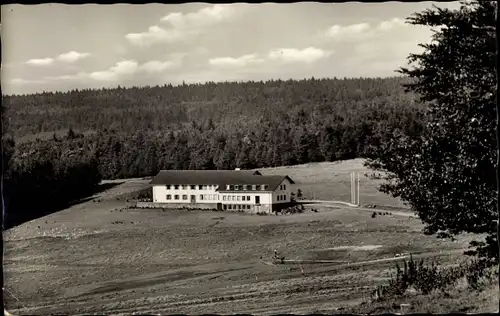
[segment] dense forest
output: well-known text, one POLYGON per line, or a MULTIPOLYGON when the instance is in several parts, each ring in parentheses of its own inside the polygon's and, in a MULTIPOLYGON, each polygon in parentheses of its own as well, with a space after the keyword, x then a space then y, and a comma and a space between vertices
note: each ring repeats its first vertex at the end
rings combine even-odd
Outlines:
MULTIPOLYGON (((103 178, 120 178, 150 175, 161 169, 223 169, 263 167, 354 158, 369 155, 370 148, 375 147, 398 131, 407 134, 419 134, 421 127, 421 105, 416 104, 414 95, 405 93, 401 85, 409 80, 404 77, 341 79, 273 80, 265 82, 234 82, 145 87, 87 90, 4 97, 4 104, 7 108, 11 133, 15 138, 66 129, 81 132, 88 132, 81 142, 83 147, 95 150, 103 178)), ((54 135, 48 142, 58 146, 67 141, 54 135)))
POLYGON ((372 149, 377 148, 396 134, 417 135, 422 131, 423 107, 417 102, 417 95, 405 92, 403 86, 410 79, 403 77, 382 78, 276 80, 253 82, 234 82, 190 84, 92 90, 78 90, 25 95, 3 96, 4 118, 8 125, 5 142, 11 137, 15 143, 9 166, 7 184, 12 188, 8 201, 12 209, 28 207, 19 192, 47 201, 58 195, 73 199, 71 192, 77 191, 82 193, 94 189, 101 178, 108 179, 147 176, 154 174, 161 169, 212 169, 255 168, 364 157, 369 157, 372 149), (48 134, 54 136, 37 139, 37 135, 48 134), (57 131, 70 130, 62 136, 57 131))

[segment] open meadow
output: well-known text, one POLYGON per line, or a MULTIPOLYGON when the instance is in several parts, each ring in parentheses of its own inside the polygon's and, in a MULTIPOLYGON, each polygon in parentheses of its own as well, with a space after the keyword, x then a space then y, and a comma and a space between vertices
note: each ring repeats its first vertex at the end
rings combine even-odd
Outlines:
MULTIPOLYGON (((359 181, 360 205, 374 205, 391 208, 408 208, 400 200, 393 198, 388 195, 380 193, 377 188, 384 181, 379 179, 371 179, 365 175, 374 173, 374 171, 364 166, 364 159, 352 159, 333 162, 312 163, 300 165, 258 169, 263 175, 288 175, 297 183, 294 188, 301 190, 305 198, 315 200, 330 200, 350 202, 351 181, 350 176, 351 172, 359 173, 359 181)), ((381 174, 381 172, 375 172, 381 174)))
MULTIPOLYGON (((283 313, 344 312, 364 306, 377 284, 385 283, 393 272, 397 254, 412 253, 417 257, 433 258, 445 266, 459 262, 471 236, 463 236, 454 242, 421 234, 422 224, 406 210, 387 210, 393 214, 373 217, 371 210, 340 206, 310 205, 303 214, 280 216, 261 216, 227 212, 164 210, 143 210, 126 207, 128 194, 148 187, 148 179, 130 179, 122 182, 91 200, 13 228, 4 233, 4 266, 7 310, 14 314, 79 314, 102 313, 110 314, 153 313, 171 314, 232 313, 270 314, 283 313), (288 261, 283 264, 272 264, 272 257, 275 249, 288 261)), ((288 174, 303 188, 317 189, 322 199, 328 199, 328 191, 335 195, 336 177, 332 173, 337 167, 348 173, 361 162, 355 160, 350 162, 312 165, 309 169, 304 166, 260 170, 265 174, 278 173, 288 174)), ((498 307, 498 296, 467 296, 476 305, 472 310, 487 312, 498 307)), ((372 190, 377 185, 365 183, 366 204, 391 205, 391 200, 372 190)), ((447 312, 458 311, 463 307, 452 297, 439 308, 447 312)), ((417 312, 435 311, 428 304, 416 305, 417 312)))

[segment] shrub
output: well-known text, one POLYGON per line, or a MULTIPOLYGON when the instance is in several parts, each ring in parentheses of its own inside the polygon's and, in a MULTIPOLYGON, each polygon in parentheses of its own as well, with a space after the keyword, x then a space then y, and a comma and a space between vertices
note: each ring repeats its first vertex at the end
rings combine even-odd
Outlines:
POLYGON ((282 210, 281 213, 286 214, 292 214, 299 213, 303 213, 305 209, 303 206, 304 205, 295 205, 290 207, 289 207, 282 210))
POLYGON ((422 294, 427 294, 439 290, 444 293, 447 289, 455 284, 460 278, 465 278, 471 288, 476 290, 481 288, 486 283, 491 282, 494 273, 491 269, 491 262, 484 260, 474 260, 470 262, 464 262, 458 266, 439 269, 435 262, 425 265, 423 259, 415 262, 410 254, 410 259, 403 261, 403 269, 396 263, 396 275, 390 279, 389 284, 378 286, 374 292, 375 300, 381 300, 403 295, 410 286, 422 294))
POLYGON ((375 213, 374 211, 371 216, 371 218, 375 218, 377 215, 376 211, 375 213))

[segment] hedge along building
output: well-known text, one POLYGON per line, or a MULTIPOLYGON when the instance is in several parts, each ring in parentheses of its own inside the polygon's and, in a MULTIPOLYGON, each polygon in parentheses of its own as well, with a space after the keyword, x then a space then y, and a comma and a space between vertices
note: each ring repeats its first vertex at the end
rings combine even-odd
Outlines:
POLYGON ((153 193, 153 204, 157 206, 199 208, 225 210, 237 210, 255 212, 268 212, 277 211, 290 205, 291 201, 292 185, 296 183, 287 176, 281 176, 277 175, 269 176, 262 175, 259 171, 223 170, 162 170, 151 181, 153 193))

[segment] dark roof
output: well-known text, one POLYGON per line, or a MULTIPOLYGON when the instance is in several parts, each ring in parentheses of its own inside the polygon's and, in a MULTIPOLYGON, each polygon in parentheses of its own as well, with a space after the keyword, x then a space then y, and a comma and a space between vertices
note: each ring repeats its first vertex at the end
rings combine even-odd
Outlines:
MULTIPOLYGON (((291 183, 295 183, 287 176, 281 176, 277 175, 271 176, 263 176, 259 171, 239 170, 162 170, 152 179, 151 184, 172 185, 219 185, 220 191, 229 192, 225 190, 226 185, 246 185, 248 184, 265 185, 269 186, 267 191, 274 191, 286 177, 291 183)), ((238 192, 246 191, 251 192, 246 190, 238 190, 238 192)))
POLYGON ((206 185, 224 183, 238 180, 261 175, 258 171, 238 170, 162 170, 152 179, 151 184, 197 184, 206 185))

